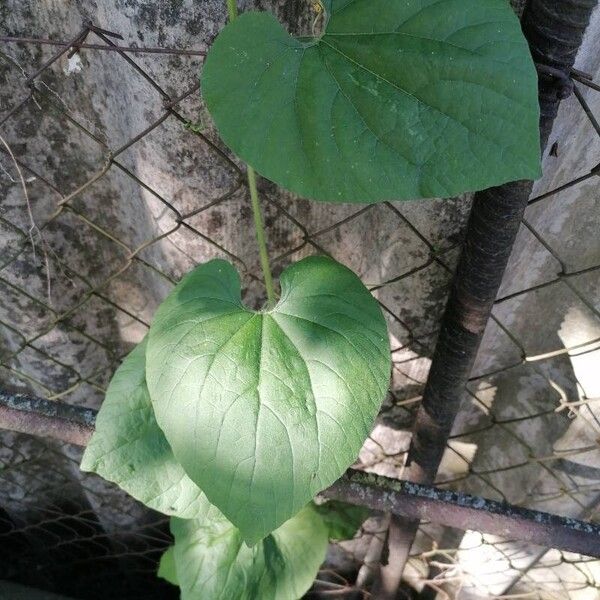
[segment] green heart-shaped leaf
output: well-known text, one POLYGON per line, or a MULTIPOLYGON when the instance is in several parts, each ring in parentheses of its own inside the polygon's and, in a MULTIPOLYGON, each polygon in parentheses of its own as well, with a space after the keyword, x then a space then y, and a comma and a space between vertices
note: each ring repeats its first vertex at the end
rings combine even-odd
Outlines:
POLYGON ((179 581, 177 577, 174 552, 174 548, 172 545, 163 553, 160 559, 157 576, 178 587, 179 581))
MULTIPOLYGON (((325 556, 327 545, 327 528, 312 505, 306 507, 258 544, 251 548, 247 547, 240 533, 216 508, 207 502, 206 511, 202 518, 191 520, 171 519, 171 530, 175 539, 173 557, 176 569, 176 579, 181 588, 182 600, 289 600, 300 599, 310 587, 325 556)), ((168 570, 167 575, 174 575, 168 570)))
POLYGON ((332 0, 327 3, 330 17, 323 36, 307 42, 292 38, 271 14, 251 12, 243 14, 220 33, 208 55, 202 73, 203 97, 224 142, 262 175, 302 196, 325 201, 372 202, 438 196, 447 197, 523 178, 535 178, 540 174, 539 117, 536 71, 518 21, 507 0, 332 0))
POLYGON ((249 545, 257 542, 299 511, 318 492, 334 482, 355 459, 371 428, 389 384, 390 356, 386 325, 378 304, 354 273, 327 257, 309 257, 291 266, 281 274, 281 300, 273 309, 256 313, 241 304, 240 279, 233 266, 222 260, 214 260, 195 269, 181 281, 158 309, 149 333, 146 360, 148 386, 156 418, 181 465, 214 504, 237 526, 249 545))
POLYGON ((204 510, 204 501, 202 492, 191 480, 177 461, 163 433, 156 422, 146 384, 145 371, 145 339, 126 357, 113 376, 103 403, 96 419, 95 432, 83 455, 80 467, 85 471, 95 472, 104 478, 115 483, 135 498, 150 507, 165 514, 188 518, 194 518, 204 510))

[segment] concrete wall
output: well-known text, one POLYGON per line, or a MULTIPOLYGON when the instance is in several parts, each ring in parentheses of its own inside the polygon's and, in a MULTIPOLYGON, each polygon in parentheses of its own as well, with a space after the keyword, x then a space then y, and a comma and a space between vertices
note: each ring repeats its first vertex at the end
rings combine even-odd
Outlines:
MULTIPOLYGON (((69 202, 71 208, 54 217, 61 200, 101 171, 109 152, 139 134, 163 113, 162 96, 116 52, 83 51, 73 58, 62 57, 37 80, 38 92, 0 128, 0 134, 17 157, 48 182, 24 169, 28 203, 15 166, 6 154, 0 154, 0 336, 1 386, 96 407, 118 359, 142 337, 156 307, 177 278, 198 262, 232 253, 243 272, 245 301, 256 306, 263 296, 248 197, 243 187, 228 200, 187 220, 210 241, 181 226, 157 194, 183 214, 210 203, 235 185, 235 169, 172 116, 117 158, 136 180, 115 167, 69 202), (158 237, 133 260, 128 262, 129 252, 158 237)), ((447 480, 463 473, 457 488, 580 516, 596 498, 540 505, 540 490, 549 485, 538 458, 552 455, 586 416, 553 411, 563 397, 572 402, 595 395, 594 353, 556 352, 600 338, 600 271, 592 270, 499 303, 494 312, 501 326, 491 322, 475 368, 475 376, 456 429, 467 457, 445 471, 447 480), (537 415, 498 426, 491 421, 537 415), (542 360, 521 361, 547 353, 555 353, 542 360), (469 465, 483 476, 463 474, 469 465)), ((427 373, 429 358, 470 203, 468 198, 378 205, 364 210, 359 206, 317 204, 298 199, 264 181, 260 185, 276 275, 288 262, 322 249, 352 267, 369 285, 390 282, 375 293, 385 306, 395 351, 394 396, 388 400, 380 427, 408 428, 414 403, 403 404, 419 395, 427 373)), ((0 7, 0 32, 9 35, 70 40, 86 20, 123 36, 119 44, 206 49, 226 20, 222 0, 106 0, 69 2, 6 0, 0 7)), ((568 273, 600 264, 597 180, 592 179, 531 208, 518 239, 500 296, 505 296, 555 279, 563 261, 568 273)), ((545 176, 536 188, 539 193, 587 172, 598 160, 600 143, 573 97, 562 108, 551 142, 558 141, 558 156, 545 157, 545 176)), ((29 93, 23 81, 56 51, 56 47, 5 43, 0 49, 0 119, 29 93)), ((137 54, 133 59, 173 98, 195 85, 202 57, 137 54)), ((119 494, 109 508, 98 499, 109 493, 100 481, 86 479, 75 500, 94 507, 104 528, 123 527, 144 515, 119 494), (129 517, 124 521, 114 517, 120 511, 129 517)), ((274 11, 297 32, 305 31, 311 19, 310 3, 261 0, 253 6, 274 11)), ((19 488, 27 489, 29 502, 43 502, 43 489, 34 490, 25 471, 0 492, 0 503, 19 514, 19 488)), ((197 92, 176 107, 187 120, 201 123, 207 139, 219 142, 197 92)), ((600 18, 596 18, 578 67, 595 75, 600 68, 598 37, 600 18)), ((0 456, 9 465, 17 454, 32 458, 27 438, 4 434, 0 456)), ((67 465, 52 467, 78 482, 71 449, 67 465)), ((600 96, 584 91, 594 111, 600 115, 600 96)), ((496 589, 510 584, 505 577, 496 589)))

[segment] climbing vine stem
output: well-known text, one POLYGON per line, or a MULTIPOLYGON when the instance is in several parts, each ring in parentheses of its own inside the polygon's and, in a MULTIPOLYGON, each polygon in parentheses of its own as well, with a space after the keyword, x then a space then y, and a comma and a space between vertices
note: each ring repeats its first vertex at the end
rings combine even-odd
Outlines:
MULTIPOLYGON (((260 207, 258 192, 256 184, 256 175, 253 167, 247 166, 247 175, 255 227, 257 240, 259 248, 260 260, 264 278, 267 295, 268 306, 271 307, 275 304, 275 295, 268 255, 265 232, 260 207)), ((238 17, 237 0, 226 0, 229 19, 231 21, 238 17)))
POLYGON ((229 19, 230 21, 234 20, 237 16, 238 15, 237 4, 237 0, 226 0, 227 7, 229 19))
POLYGON ((260 261, 263 272, 267 294, 268 306, 273 307, 275 300, 275 295, 272 277, 269 262, 265 236, 265 232, 262 219, 256 182, 256 177, 254 169, 248 165, 247 170, 248 183, 250 191, 253 215, 260 256, 260 261))

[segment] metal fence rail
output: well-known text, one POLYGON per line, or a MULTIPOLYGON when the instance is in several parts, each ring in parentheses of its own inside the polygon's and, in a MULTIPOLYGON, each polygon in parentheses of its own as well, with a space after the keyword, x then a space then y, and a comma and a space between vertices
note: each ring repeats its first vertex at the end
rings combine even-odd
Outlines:
MULTIPOLYGON (((165 269, 153 259, 152 250, 166 239, 196 239, 214 253, 232 259, 250 285, 261 281, 246 255, 232 251, 218 231, 222 224, 208 227, 202 217, 245 196, 243 172, 210 132, 198 128, 197 115, 185 109, 185 103, 197 95, 199 84, 191 79, 183 93, 167 91, 155 73, 137 63, 139 55, 180 57, 201 61, 206 49, 127 46, 118 34, 87 22, 68 41, 13 35, 0 36, 0 60, 21 83, 22 95, 0 106, 0 178, 19 192, 28 218, 20 221, 0 210, 0 234, 7 238, 0 255, 0 292, 15 309, 14 320, 5 311, 0 317, 0 388, 29 393, 57 403, 98 407, 111 374, 129 348, 88 327, 82 316, 100 308, 113 311, 144 332, 149 319, 111 294, 111 287, 141 271, 161 280, 167 290, 181 273, 165 269), (139 78, 156 94, 155 111, 129 139, 110 141, 54 90, 54 81, 65 76, 60 67, 63 57, 107 52, 128 66, 131 78, 139 78), (219 161, 228 183, 218 197, 199 198, 197 209, 181 212, 175 199, 151 184, 132 168, 126 154, 160 127, 178 122, 178 136, 197 139, 203 150, 219 161), (66 134, 82 136, 96 149, 88 162, 94 165, 93 172, 66 178, 62 186, 41 167, 38 160, 19 143, 20 118, 29 110, 69 127, 66 134), (83 199, 108 177, 123 177, 162 207, 165 227, 140 240, 122 239, 102 217, 101 207, 87 205, 83 199), (65 225, 93 231, 106 264, 101 269, 75 272, 64 249, 47 241, 56 224, 65 225), (62 338, 83 340, 97 361, 84 357, 93 367, 63 360, 52 345, 62 338), (52 207, 41 221, 34 219, 29 197, 32 184, 52 207), (17 48, 38 48, 37 60, 23 67, 15 58, 17 48), (25 305, 38 316, 22 320, 17 312, 25 305)), ((53 441, 57 430, 45 429, 46 439, 16 433, 24 428, 15 421, 0 440, 0 576, 83 598, 106 598, 106 589, 120 599, 177 597, 172 588, 154 578, 157 560, 170 541, 166 518, 146 510, 97 477, 78 473, 79 448, 85 428, 63 443, 53 441), (46 496, 43 506, 36 499, 46 496)), ((484 395, 498 377, 537 367, 544 377, 544 365, 560 357, 595 353, 600 346, 600 337, 593 332, 573 344, 537 353, 503 322, 501 307, 566 288, 600 323, 600 310, 593 291, 578 284, 581 277, 600 272, 600 264, 567 265, 559 250, 525 217, 523 225, 560 269, 558 274, 540 283, 513 290, 496 300, 491 317, 496 328, 512 343, 513 353, 491 369, 469 378, 465 392, 487 417, 472 428, 465 424, 451 432, 445 451, 466 464, 463 474, 449 478, 439 475, 436 485, 455 490, 482 489, 495 500, 506 500, 506 491, 498 486, 498 475, 507 476, 533 465, 555 482, 527 498, 528 508, 562 499, 580 507, 579 516, 590 523, 598 518, 600 475, 578 458, 594 450, 584 446, 549 452, 523 436, 517 426, 524 421, 544 423, 547 415, 570 413, 593 438, 598 420, 593 409, 596 398, 562 399, 559 406, 549 404, 522 414, 496 414, 484 395), (458 443, 482 436, 510 436, 523 450, 524 460, 482 468, 474 465, 458 443)), ((460 239, 454 233, 442 241, 432 238, 412 212, 392 203, 332 211, 332 217, 319 228, 310 225, 282 199, 264 193, 271 232, 279 219, 296 232, 280 245, 272 263, 280 269, 295 256, 313 252, 329 253, 328 241, 354 227, 361 233, 361 220, 372 211, 382 211, 389 222, 406 229, 424 248, 416 263, 370 286, 380 294, 436 268, 440 311, 454 270, 460 239)), ((381 304, 388 319, 401 334, 394 350, 394 370, 403 384, 392 388, 382 417, 399 428, 409 429, 419 406, 424 382, 414 365, 430 354, 438 332, 403 317, 401 299, 396 303, 389 298, 381 304)), ((456 579, 472 582, 476 575, 461 572, 457 540, 423 523, 412 551, 412 579, 417 571, 433 590, 456 579)), ((556 564, 586 573, 582 580, 562 582, 563 590, 598 585, 589 558, 566 552, 544 553, 528 563, 504 541, 481 537, 479 544, 503 555, 517 585, 521 579, 536 589, 535 568, 556 564)), ((313 592, 355 593, 356 572, 347 572, 334 562, 322 570, 313 592)), ((597 166, 535 196, 528 205, 541 207, 572 187, 582 185, 600 174, 597 166)), ((584 73, 571 71, 575 97, 599 136, 600 126, 588 104, 586 88, 598 92, 600 87, 584 73)), ((357 546, 341 545, 339 551, 359 564, 369 560, 357 546)), ((381 458, 403 463, 407 452, 381 448, 381 458)), ((477 527, 476 516, 447 525, 477 527)), ((365 536, 383 534, 377 521, 365 536)), ((41 430, 30 419, 31 433, 41 430)))
MULTIPOLYGON (((389 511, 396 515, 419 519, 424 517, 442 525, 464 528, 476 522, 480 531, 600 558, 600 525, 523 508, 425 485, 378 476, 350 469, 337 483, 321 493, 324 497, 344 501, 376 510, 389 511)), ((66 404, 23 395, 8 396, 0 392, 0 428, 21 433, 49 438, 83 447, 88 444, 94 430, 96 411, 66 404)))

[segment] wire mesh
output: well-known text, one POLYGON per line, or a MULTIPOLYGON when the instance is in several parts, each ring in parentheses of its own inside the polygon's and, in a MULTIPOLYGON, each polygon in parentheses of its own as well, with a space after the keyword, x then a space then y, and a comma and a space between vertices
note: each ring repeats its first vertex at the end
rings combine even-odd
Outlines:
MULTIPOLYGON (((13 36, 1 37, 0 73, 11 94, 0 94, 0 179, 5 193, 0 212, 0 367, 2 387, 59 401, 98 407, 114 368, 148 328, 154 309, 182 274, 196 263, 217 256, 228 258, 241 270, 246 303, 258 306, 263 295, 249 222, 251 218, 242 167, 221 145, 202 108, 196 76, 206 49, 128 46, 119 35, 88 22, 68 40, 13 36), (91 85, 92 78, 76 78, 81 69, 95 72, 88 98, 79 86, 91 85), (177 186, 162 170, 167 163, 184 184, 177 186), (111 115, 110 123, 99 123, 100 109, 111 115)), ((504 284, 439 475, 438 484, 560 514, 596 520, 600 497, 600 419, 594 365, 600 349, 600 248, 593 228, 582 216, 598 206, 593 191, 598 168, 588 159, 599 147, 576 128, 552 147, 551 154, 559 163, 565 145, 587 145, 585 167, 563 179, 562 169, 542 180, 532 201, 504 284), (575 225, 565 218, 559 226, 545 215, 576 215, 575 225), (578 189, 576 200, 564 195, 578 189)), ((358 464, 381 474, 400 476, 413 412, 418 404, 470 204, 469 198, 372 205, 311 205, 262 181, 261 192, 276 276, 289 262, 312 253, 329 253, 358 272, 379 299, 391 329, 394 365, 392 385, 378 424, 361 454, 358 464)), ((0 434, 0 577, 79 598, 176 598, 176 590, 155 577, 157 560, 170 541, 167 519, 144 508, 109 483, 78 471, 79 448, 9 432, 0 434)), ((426 522, 421 528, 405 578, 419 589, 424 585, 453 597, 565 597, 600 586, 600 568, 595 560, 468 532, 445 531, 426 522)), ((375 515, 353 541, 333 545, 310 597, 325 593, 352 596, 374 536, 384 536, 383 518, 375 515)), ((589 97, 600 89, 585 73, 574 72, 575 94, 564 110, 583 109, 590 131, 600 132, 589 97)))

